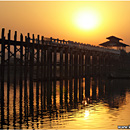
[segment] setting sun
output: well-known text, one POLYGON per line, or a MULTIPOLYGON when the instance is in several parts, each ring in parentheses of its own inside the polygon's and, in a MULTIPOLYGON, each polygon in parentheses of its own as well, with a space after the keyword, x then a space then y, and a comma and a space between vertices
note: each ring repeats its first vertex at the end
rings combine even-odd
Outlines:
POLYGON ((98 24, 99 20, 96 13, 95 13, 91 11, 81 11, 83 12, 79 12, 76 17, 76 18, 75 22, 76 20, 76 25, 81 29, 89 30, 92 29, 96 28, 98 24))

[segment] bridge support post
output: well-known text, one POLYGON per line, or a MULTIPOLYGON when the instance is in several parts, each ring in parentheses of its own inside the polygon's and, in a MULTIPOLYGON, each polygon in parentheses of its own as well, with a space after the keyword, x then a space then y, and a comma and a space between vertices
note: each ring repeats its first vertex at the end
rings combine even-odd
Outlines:
MULTIPOLYGON (((20 38, 20 43, 21 41, 20 48, 20 83, 19 81, 20 85, 19 83, 20 87, 20 98, 19 96, 20 103, 19 110, 20 112, 19 111, 20 115, 20 124, 22 124, 22 108, 23 110, 22 101, 22 96, 23 90, 22 92, 23 83, 23 79, 22 81, 23 77, 23 36, 21 33, 20 38)), ((21 126, 20 125, 20 127, 21 127, 21 126)))
POLYGON ((93 77, 92 88, 92 99, 95 100, 96 100, 96 93, 97 81, 96 77, 93 77))
POLYGON ((90 97, 90 77, 88 76, 86 77, 85 78, 85 97, 88 98, 90 97))
POLYGON ((72 51, 70 51, 70 55, 69 68, 69 77, 72 78, 73 74, 73 55, 72 51))
POLYGON ((2 32, 2 38, 1 51, 1 128, 3 128, 4 122, 4 74, 5 66, 4 68, 5 64, 5 41, 4 43, 5 39, 4 34, 5 31, 3 27, 2 32))
POLYGON ((50 106, 51 102, 52 86, 51 78, 52 74, 51 71, 52 73, 52 51, 50 47, 47 51, 47 66, 48 64, 47 69, 47 75, 48 73, 47 78, 48 78, 47 82, 48 80, 47 85, 47 102, 48 108, 50 106))
MULTIPOLYGON (((36 101, 37 113, 38 115, 39 110, 38 112, 39 108, 39 70, 41 69, 40 66, 41 68, 40 64, 40 60, 39 62, 40 56, 40 46, 39 48, 40 43, 39 38, 39 34, 37 37, 37 45, 38 43, 37 48, 37 62, 36 60, 37 64, 37 66, 36 70, 37 68, 36 73, 37 78, 36 87, 36 101)), ((41 73, 42 73, 42 72, 41 71, 41 73)), ((40 76, 40 78, 41 78, 41 77, 40 76)))
POLYGON ((73 53, 71 49, 70 53, 69 66, 69 100, 71 105, 72 103, 72 78, 73 74, 72 76, 73 72, 73 53))
MULTIPOLYGON (((7 67, 8 65, 7 76, 7 83, 8 89, 9 91, 10 81, 10 40, 11 34, 11 30, 9 30, 8 37, 8 63, 7 67)), ((9 96, 9 95, 8 94, 8 96, 9 96)))
POLYGON ((14 41, 14 61, 13 65, 14 71, 14 80, 13 78, 14 82, 14 93, 13 106, 13 111, 14 119, 14 123, 15 125, 16 117, 16 80, 17 82, 16 73, 17 68, 16 59, 16 45, 17 37, 17 33, 15 30, 14 41))
POLYGON ((67 104, 68 94, 68 51, 65 51, 65 101, 67 104))
POLYGON ((60 103, 62 106, 63 102, 63 49, 61 47, 60 54, 60 103))
POLYGON ((53 77, 56 78, 57 74, 57 48, 55 48, 54 51, 54 55, 53 66, 54 64, 53 71, 53 77))
POLYGON ((81 78, 83 77, 79 78, 79 101, 82 102, 83 98, 83 85, 82 81, 83 83, 83 78, 81 78))
POLYGON ((79 58, 79 77, 83 77, 83 69, 84 67, 83 66, 84 56, 80 51, 79 58))
POLYGON ((104 55, 105 54, 101 53, 100 58, 100 75, 103 76, 104 74, 104 55))
POLYGON ((87 62, 88 58, 87 60, 87 55, 88 55, 86 51, 85 54, 85 77, 86 77, 88 73, 87 72, 87 67, 88 69, 87 65, 88 63, 87 62))
POLYGON ((74 80, 74 102, 78 101, 77 100, 77 86, 78 88, 77 83, 78 79, 77 78, 79 77, 77 77, 78 63, 78 56, 77 52, 75 52, 74 57, 74 75, 75 79, 74 80))
POLYGON ((41 62, 40 66, 41 70, 41 116, 43 113, 43 107, 44 103, 43 105, 44 99, 43 100, 44 86, 44 82, 43 84, 44 76, 44 67, 43 69, 44 63, 44 38, 42 35, 41 40, 41 45, 42 43, 41 51, 41 55, 40 59, 41 57, 41 62))
POLYGON ((54 77, 53 86, 53 93, 54 105, 56 108, 56 83, 57 71, 56 72, 57 68, 57 48, 54 48, 54 54, 53 67, 53 79, 54 77))
POLYGON ((90 77, 91 73, 91 64, 90 57, 91 59, 90 54, 90 52, 87 56, 87 75, 89 75, 90 77))
POLYGON ((8 126, 9 124, 9 114, 10 116, 9 109, 9 104, 10 98, 9 97, 10 93, 9 95, 10 91, 10 40, 11 34, 11 30, 9 30, 8 35, 8 60, 7 69, 8 67, 7 72, 7 113, 8 117, 7 115, 8 126))

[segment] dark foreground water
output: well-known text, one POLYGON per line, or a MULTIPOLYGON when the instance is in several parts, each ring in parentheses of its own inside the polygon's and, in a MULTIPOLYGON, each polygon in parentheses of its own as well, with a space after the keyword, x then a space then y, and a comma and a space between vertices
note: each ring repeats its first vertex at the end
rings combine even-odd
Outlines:
POLYGON ((58 129, 88 129, 92 128, 99 129, 117 129, 117 125, 130 125, 130 80, 107 80, 99 78, 92 78, 86 77, 88 78, 56 81, 37 82, 21 81, 23 82, 17 81, 16 84, 13 82, 8 83, 4 81, 4 90, 2 89, 0 90, 5 92, 0 97, 0 128, 19 129, 33 129, 31 128, 40 129, 51 129, 49 128, 58 129))

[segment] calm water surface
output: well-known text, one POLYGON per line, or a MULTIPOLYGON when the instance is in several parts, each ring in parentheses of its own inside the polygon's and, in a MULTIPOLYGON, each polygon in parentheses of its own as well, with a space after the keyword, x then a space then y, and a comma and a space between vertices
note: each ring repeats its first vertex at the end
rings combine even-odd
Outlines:
POLYGON ((0 96, 0 128, 19 129, 33 129, 31 128, 40 129, 51 129, 49 128, 58 129, 71 129, 69 128, 78 129, 83 129, 81 128, 88 129, 92 128, 99 129, 104 129, 104 128, 108 129, 113 128, 111 129, 116 129, 118 125, 130 125, 130 115, 129 117, 130 109, 130 80, 112 80, 97 78, 92 78, 86 77, 88 78, 79 79, 65 80, 48 82, 35 82, 31 83, 28 81, 17 81, 16 84, 13 82, 8 83, 4 81, 4 97, 0 96))

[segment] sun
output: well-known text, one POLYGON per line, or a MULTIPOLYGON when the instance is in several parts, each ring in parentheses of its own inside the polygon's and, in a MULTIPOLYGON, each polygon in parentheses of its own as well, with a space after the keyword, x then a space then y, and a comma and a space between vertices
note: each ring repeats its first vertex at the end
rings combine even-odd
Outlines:
POLYGON ((77 25, 80 29, 89 30, 93 29, 97 27, 99 21, 97 16, 96 12, 90 11, 80 11, 82 12, 78 12, 75 19, 76 25, 76 27, 77 25))

